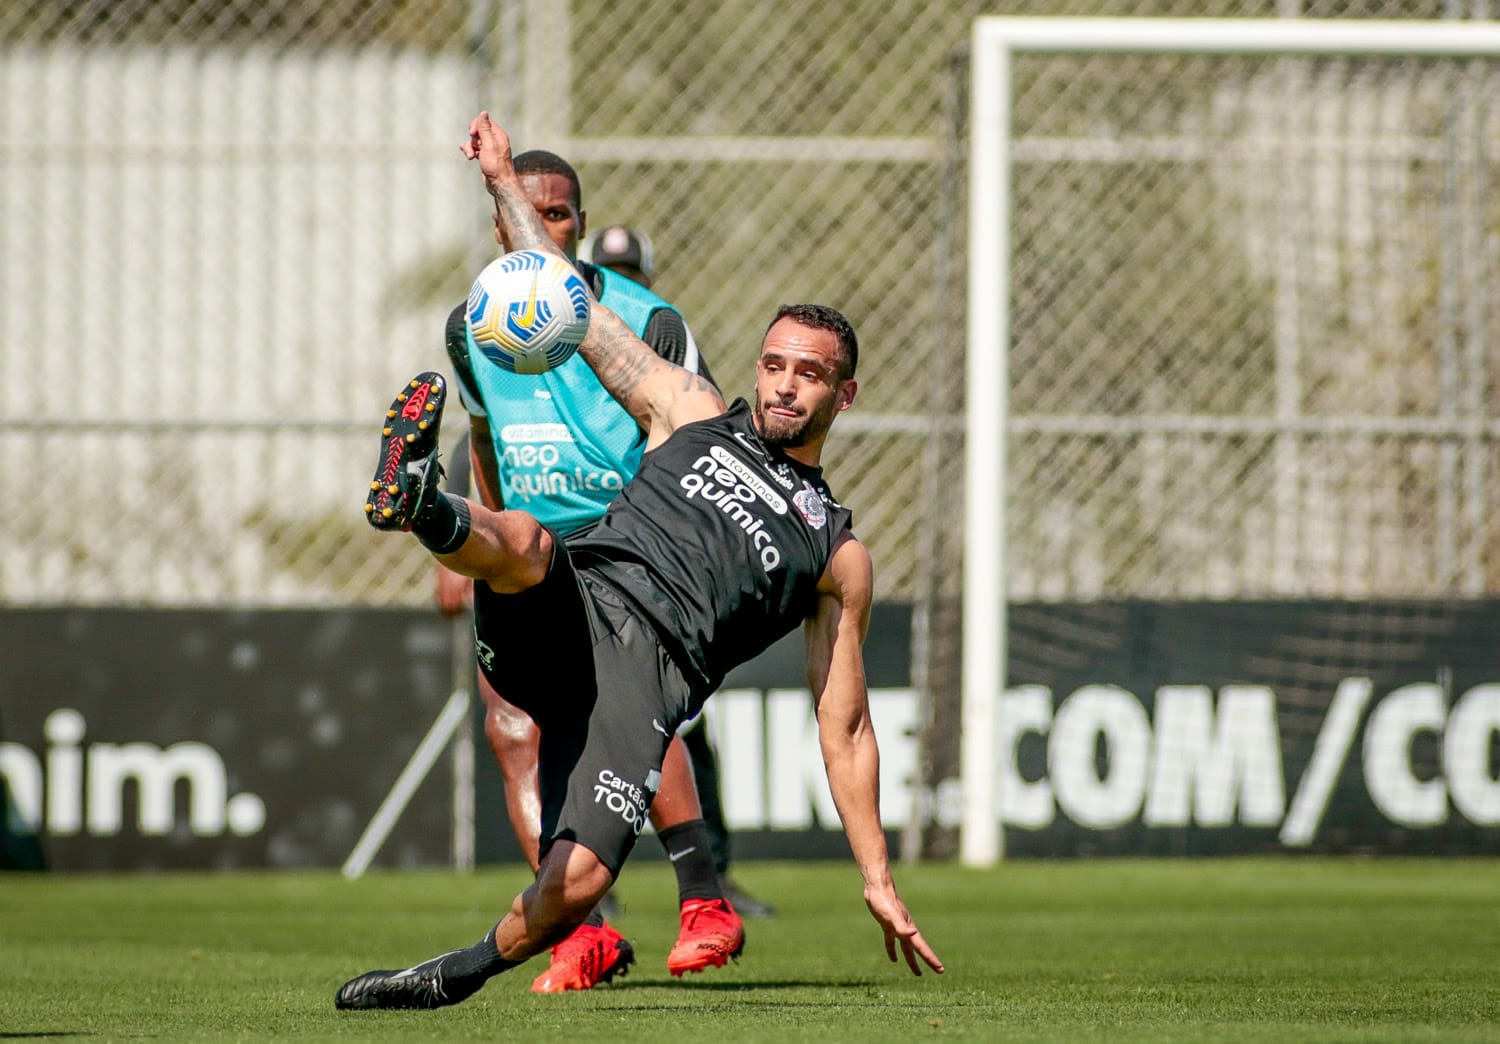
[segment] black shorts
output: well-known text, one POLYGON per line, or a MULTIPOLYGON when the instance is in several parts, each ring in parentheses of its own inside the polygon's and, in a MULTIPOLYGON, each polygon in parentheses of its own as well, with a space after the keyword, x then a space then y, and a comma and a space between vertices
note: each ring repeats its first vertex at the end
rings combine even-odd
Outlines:
POLYGON ((646 822, 668 743, 692 701, 690 686, 650 625, 609 583, 575 568, 564 542, 554 534, 554 557, 545 580, 531 589, 514 595, 498 595, 482 582, 475 585, 475 636, 480 669, 501 697, 528 713, 540 728, 539 780, 542 806, 541 849, 544 855, 555 839, 578 842, 594 852, 616 877, 646 822))

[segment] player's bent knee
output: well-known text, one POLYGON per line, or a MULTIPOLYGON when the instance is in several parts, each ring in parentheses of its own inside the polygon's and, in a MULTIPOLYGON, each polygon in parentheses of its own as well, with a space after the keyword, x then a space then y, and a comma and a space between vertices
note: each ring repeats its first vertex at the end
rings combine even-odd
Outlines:
POLYGON ((584 919, 608 890, 611 881, 606 872, 602 880, 559 882, 548 882, 539 877, 536 887, 536 893, 544 908, 554 911, 557 919, 570 920, 575 925, 584 919))
POLYGON ((576 915, 580 923, 613 884, 613 874, 591 850, 574 842, 559 841, 552 846, 544 859, 536 880, 531 888, 544 908, 557 911, 560 916, 569 917, 576 915))
POLYGON ((533 517, 525 512, 506 510, 490 516, 488 522, 494 539, 505 551, 505 567, 494 571, 484 579, 491 589, 501 594, 512 594, 529 589, 545 580, 555 547, 552 534, 533 517))

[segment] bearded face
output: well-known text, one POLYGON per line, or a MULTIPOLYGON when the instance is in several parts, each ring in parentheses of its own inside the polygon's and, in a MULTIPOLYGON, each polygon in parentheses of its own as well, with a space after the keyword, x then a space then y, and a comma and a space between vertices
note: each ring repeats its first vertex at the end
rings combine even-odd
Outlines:
POLYGON ((838 338, 832 331, 803 325, 788 317, 774 324, 766 335, 757 365, 754 421, 761 436, 767 443, 789 449, 820 444, 838 413, 852 402, 856 382, 841 379, 842 363, 838 338))
POLYGON ((754 413, 758 430, 766 443, 783 448, 799 447, 826 434, 839 410, 837 401, 832 398, 810 409, 802 406, 775 404, 770 409, 761 401, 758 389, 754 413))

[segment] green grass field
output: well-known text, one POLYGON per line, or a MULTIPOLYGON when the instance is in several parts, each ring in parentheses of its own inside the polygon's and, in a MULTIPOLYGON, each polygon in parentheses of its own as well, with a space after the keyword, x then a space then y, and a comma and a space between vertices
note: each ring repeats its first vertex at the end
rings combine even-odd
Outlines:
POLYGON ((777 919, 750 923, 746 954, 739 963, 681 981, 670 978, 663 963, 676 931, 671 872, 655 862, 629 868, 619 890, 627 907, 618 924, 634 941, 639 960, 629 977, 586 994, 535 997, 527 989, 540 960, 498 979, 460 1006, 436 1012, 337 1013, 332 994, 346 978, 370 968, 400 966, 476 939, 524 880, 514 869, 492 869, 467 877, 437 871, 378 873, 350 883, 331 873, 249 873, 100 876, 0 875, 0 1039, 446 1039, 676 1041, 905 1041, 926 1039, 1072 1041, 1500 1041, 1500 861, 1304 859, 1190 861, 1111 860, 1008 864, 988 873, 934 865, 898 871, 904 896, 950 971, 918 979, 886 961, 879 934, 861 902, 857 875, 849 864, 746 863, 738 873, 748 887, 780 905, 777 919))

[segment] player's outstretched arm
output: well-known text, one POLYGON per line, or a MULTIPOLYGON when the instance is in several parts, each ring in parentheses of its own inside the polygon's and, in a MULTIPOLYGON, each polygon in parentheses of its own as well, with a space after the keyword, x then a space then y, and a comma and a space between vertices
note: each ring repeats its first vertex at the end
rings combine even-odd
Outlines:
POLYGON ((883 929, 888 957, 896 962, 898 946, 913 974, 922 975, 920 959, 936 972, 944 972, 943 964, 921 934, 896 890, 879 815, 878 749, 870 718, 861 647, 868 630, 873 591, 873 570, 868 550, 847 531, 838 543, 819 587, 818 609, 806 624, 808 678, 816 709, 820 741, 831 792, 864 884, 864 897, 869 910, 883 929))
MULTIPOLYGON (((648 434, 647 449, 654 448, 680 425, 724 412, 723 400, 712 383, 662 358, 610 310, 596 300, 592 301, 589 330, 579 350, 602 383, 648 434)), ((547 252, 568 260, 548 236, 515 171, 509 137, 484 111, 470 123, 468 140, 461 149, 468 158, 478 159, 487 189, 495 201, 497 213, 510 243, 517 248, 547 252)))

